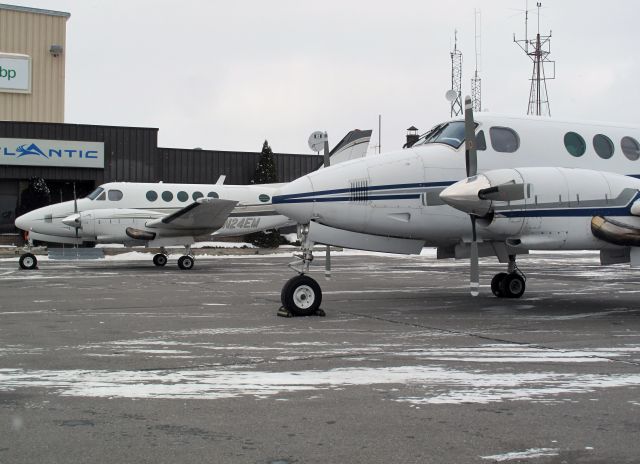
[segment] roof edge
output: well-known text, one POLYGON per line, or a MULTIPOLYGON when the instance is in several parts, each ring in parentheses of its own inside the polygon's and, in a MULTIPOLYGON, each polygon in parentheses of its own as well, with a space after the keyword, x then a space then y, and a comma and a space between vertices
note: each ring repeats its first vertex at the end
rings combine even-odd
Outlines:
POLYGON ((7 10, 20 12, 40 14, 48 15, 53 16, 63 17, 67 19, 70 18, 71 14, 67 12, 58 11, 35 8, 15 5, 3 4, 0 3, 0 10, 7 10))

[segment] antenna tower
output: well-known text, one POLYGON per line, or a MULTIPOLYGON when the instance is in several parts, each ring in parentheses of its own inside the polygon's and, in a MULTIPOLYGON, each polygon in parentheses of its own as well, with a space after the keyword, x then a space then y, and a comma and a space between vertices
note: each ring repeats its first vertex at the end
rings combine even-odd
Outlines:
POLYGON ((474 113, 482 111, 481 94, 481 79, 479 76, 479 71, 481 67, 481 11, 476 9, 474 10, 475 30, 475 72, 474 76, 471 80, 471 94, 474 113))
POLYGON ((451 99, 451 116, 458 116, 463 113, 463 109, 461 92, 462 70, 462 53, 457 47, 457 29, 454 32, 454 38, 455 38, 453 51, 450 53, 452 65, 451 72, 451 88, 456 94, 455 99, 451 99))
POLYGON ((538 27, 535 39, 528 39, 528 2, 525 12, 525 39, 516 40, 514 33, 514 41, 529 57, 533 63, 529 100, 527 114, 542 115, 551 116, 546 80, 555 79, 555 61, 548 60, 548 57, 551 52, 550 47, 551 31, 546 35, 540 35, 540 14, 541 2, 536 3, 538 14, 538 27), (551 77, 547 77, 545 71, 545 63, 552 65, 553 72, 551 77))

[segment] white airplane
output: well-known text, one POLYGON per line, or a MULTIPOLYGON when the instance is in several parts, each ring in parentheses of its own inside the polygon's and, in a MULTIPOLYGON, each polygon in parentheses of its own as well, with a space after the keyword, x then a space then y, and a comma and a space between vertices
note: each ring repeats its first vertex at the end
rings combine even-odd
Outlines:
MULTIPOLYGON (((130 246, 160 247, 160 252, 153 257, 155 266, 164 266, 167 262, 166 246, 175 245, 185 246, 185 254, 178 259, 179 269, 192 269, 195 261, 191 253, 191 245, 199 238, 210 235, 221 236, 234 236, 283 227, 294 223, 287 217, 276 212, 270 201, 276 189, 285 184, 224 185, 223 175, 215 185, 114 182, 103 184, 86 197, 40 208, 18 217, 15 221, 16 227, 29 232, 29 239, 57 243, 80 244, 84 242, 107 243, 120 243, 130 246)), ((371 132, 355 130, 348 133, 330 153, 330 158, 333 164, 366 155, 371 132)), ((37 258, 31 253, 24 253, 18 261, 22 269, 34 269, 37 265, 37 258)))
POLYGON ((574 122, 540 117, 512 117, 481 113, 474 118, 468 98, 464 117, 440 124, 424 134, 412 148, 352 161, 304 176, 280 188, 272 199, 278 212, 296 220, 302 244, 301 265, 296 276, 286 283, 282 291, 283 306, 292 313, 302 315, 312 314, 320 305, 322 294, 319 284, 307 275, 314 242, 365 250, 410 254, 419 253, 423 247, 437 247, 437 258, 471 258, 471 293, 477 296, 479 287, 478 256, 495 256, 508 267, 492 279, 491 290, 498 297, 519 297, 525 292, 525 275, 516 267, 516 256, 534 250, 600 250, 602 264, 629 262, 640 267, 640 128, 615 124, 574 122))

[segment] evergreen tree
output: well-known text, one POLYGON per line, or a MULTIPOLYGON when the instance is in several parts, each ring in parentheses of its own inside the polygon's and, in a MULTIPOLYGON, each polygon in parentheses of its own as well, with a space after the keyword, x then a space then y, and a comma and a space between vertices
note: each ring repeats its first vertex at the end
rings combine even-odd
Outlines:
POLYGON ((27 188, 21 192, 20 206, 16 212, 17 216, 21 215, 41 207, 51 204, 51 198, 50 191, 44 179, 40 177, 32 177, 27 188))
MULTIPOLYGON (((261 154, 251 184, 278 183, 273 152, 266 139, 263 145, 261 154)), ((277 248, 281 242, 281 238, 280 233, 276 230, 252 233, 247 236, 247 240, 254 245, 263 248, 277 248)))
POLYGON ((274 156, 271 148, 269 145, 267 140, 265 140, 263 146, 261 154, 251 184, 278 183, 274 156))

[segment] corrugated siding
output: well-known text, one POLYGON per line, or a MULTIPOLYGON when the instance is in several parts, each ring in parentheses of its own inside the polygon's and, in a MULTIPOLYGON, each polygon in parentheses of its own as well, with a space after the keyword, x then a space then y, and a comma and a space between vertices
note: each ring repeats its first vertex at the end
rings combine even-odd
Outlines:
POLYGON ((0 121, 0 138, 23 138, 105 142, 105 169, 71 168, 44 168, 29 166, 0 166, 0 178, 9 179, 27 179, 33 176, 38 176, 51 180, 95 180, 96 184, 112 181, 153 182, 159 180, 156 171, 157 161, 157 135, 158 129, 66 124, 14 122, 0 121))
POLYGON ((0 9, 0 52, 26 54, 32 57, 32 94, 0 93, 0 120, 51 122, 64 122, 65 82, 66 30, 66 21, 65 17, 0 9), (64 52, 56 58, 49 53, 50 47, 55 44, 63 46, 64 52))
MULTIPOLYGON (((160 160, 160 180, 169 183, 215 183, 220 175, 226 175, 225 184, 249 184, 254 174, 261 153, 180 149, 168 148, 157 148, 160 160)), ((289 182, 318 168, 322 162, 321 157, 292 154, 274 154, 279 182, 289 182)))

